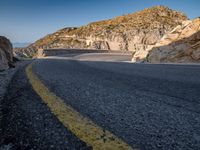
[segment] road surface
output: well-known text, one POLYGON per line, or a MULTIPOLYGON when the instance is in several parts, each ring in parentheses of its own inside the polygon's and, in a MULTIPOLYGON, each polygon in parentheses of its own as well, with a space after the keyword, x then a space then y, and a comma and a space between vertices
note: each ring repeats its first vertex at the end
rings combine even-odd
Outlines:
MULTIPOLYGON (((133 148, 148 150, 149 149, 183 149, 187 150, 192 149, 200 149, 200 66, 196 65, 171 65, 133 64, 126 61, 130 60, 130 55, 110 54, 88 54, 90 55, 76 56, 51 57, 34 61, 32 65, 32 69, 34 73, 48 89, 58 97, 63 100, 65 104, 71 107, 84 117, 90 120, 103 129, 112 133, 133 148)), ((15 76, 9 88, 9 91, 4 101, 3 113, 4 113, 2 143, 23 149, 31 148, 36 149, 92 149, 90 145, 63 124, 42 99, 33 89, 29 81, 25 72, 25 68, 21 68, 15 76)))

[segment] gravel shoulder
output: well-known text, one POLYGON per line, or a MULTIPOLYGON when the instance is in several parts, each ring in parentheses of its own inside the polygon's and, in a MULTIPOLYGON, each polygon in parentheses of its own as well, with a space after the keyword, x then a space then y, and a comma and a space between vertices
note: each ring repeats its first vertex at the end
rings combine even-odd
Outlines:
POLYGON ((3 71, 0 72, 0 99, 2 100, 7 90, 9 84, 12 78, 18 69, 28 63, 27 61, 21 61, 23 62, 19 62, 17 63, 15 68, 13 68, 3 71))
MULTIPOLYGON (((31 62, 29 61, 19 61, 21 62, 17 62, 15 65, 17 66, 14 68, 13 68, 3 71, 0 72, 0 121, 2 117, 2 115, 1 106, 3 98, 4 98, 8 89, 9 84, 11 81, 13 77, 19 68, 23 67, 24 66, 29 63, 31 62)), ((0 132, 1 134, 1 130, 0 128, 0 132)))
POLYGON ((4 98, 1 102, 2 106, 2 118, 0 126, 1 130, 2 128, 2 132, 0 135, 0 149, 14 149, 12 150, 18 149, 22 150, 31 149, 56 149, 63 150, 67 149, 74 150, 80 149, 79 150, 91 149, 86 144, 81 141, 63 126, 55 116, 54 116, 46 105, 34 91, 29 83, 25 73, 25 66, 23 66, 18 69, 14 75, 14 77, 9 84, 7 92, 4 98))
MULTIPOLYGON (((31 62, 29 61, 20 61, 15 64, 15 68, 13 68, 0 72, 0 135, 4 134, 2 133, 2 128, 3 120, 2 122, 3 117, 2 106, 3 100, 8 90, 9 85, 14 76, 19 69, 24 66, 28 64, 29 63, 31 62)), ((2 145, 4 144, 0 145, 0 150, 3 149, 10 149, 11 147, 11 145, 2 145)), ((1 138, 0 142, 2 140, 1 138)))

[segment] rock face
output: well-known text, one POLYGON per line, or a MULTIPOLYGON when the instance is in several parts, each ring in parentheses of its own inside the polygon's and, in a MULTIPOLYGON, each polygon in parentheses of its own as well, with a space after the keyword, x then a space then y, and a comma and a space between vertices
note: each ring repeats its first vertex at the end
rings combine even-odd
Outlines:
POLYGON ((175 63, 173 62, 182 63, 189 63, 200 62, 200 18, 198 18, 191 21, 186 21, 182 23, 183 24, 176 27, 176 28, 169 33, 164 36, 149 52, 147 56, 145 61, 152 63, 175 63))
POLYGON ((27 58, 35 56, 37 52, 35 48, 14 48, 13 51, 14 57, 18 58, 22 57, 26 57, 27 58))
POLYGON ((0 36, 0 70, 4 70, 9 68, 9 66, 12 66, 13 60, 13 50, 11 42, 6 38, 2 36, 0 36))
POLYGON ((117 17, 113 19, 97 22, 91 23, 85 26, 78 28, 67 28, 60 30, 41 39, 37 41, 33 44, 29 46, 27 51, 35 52, 39 49, 66 48, 93 49, 114 50, 118 50, 131 51, 136 52, 140 50, 144 50, 149 47, 155 44, 163 35, 171 30, 178 25, 182 23, 182 21, 187 20, 187 17, 183 14, 179 12, 175 11, 163 6, 157 6, 135 13, 117 17))

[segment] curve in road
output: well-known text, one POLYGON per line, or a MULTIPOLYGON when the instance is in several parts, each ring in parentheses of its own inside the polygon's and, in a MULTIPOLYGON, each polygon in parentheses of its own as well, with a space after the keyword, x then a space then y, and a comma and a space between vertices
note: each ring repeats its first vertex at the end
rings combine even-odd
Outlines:
POLYGON ((51 92, 49 90, 40 80, 33 72, 32 67, 32 65, 30 65, 26 68, 26 72, 29 80, 33 88, 36 92, 47 105, 64 126, 70 130, 79 138, 85 142, 89 145, 95 150, 109 149, 122 150, 132 150, 132 148, 123 141, 122 140, 118 138, 110 132, 98 126, 90 120, 89 119, 84 117, 70 106, 65 104, 64 101, 51 92))

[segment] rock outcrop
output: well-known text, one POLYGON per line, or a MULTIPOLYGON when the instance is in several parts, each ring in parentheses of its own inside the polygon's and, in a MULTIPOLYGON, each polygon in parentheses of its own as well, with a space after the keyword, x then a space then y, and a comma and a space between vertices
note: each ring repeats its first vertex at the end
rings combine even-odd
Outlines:
POLYGON ((39 49, 67 48, 88 49, 118 50, 131 51, 135 52, 146 49, 150 47, 156 43, 163 35, 182 23, 182 21, 187 20, 187 17, 183 14, 179 12, 175 11, 163 6, 156 6, 136 13, 126 15, 117 17, 113 19, 97 22, 91 23, 85 26, 78 28, 67 28, 60 30, 41 39, 37 41, 33 44, 28 47, 25 52, 30 52, 31 55, 39 49))
POLYGON ((14 57, 19 58, 25 57, 26 58, 30 58, 36 56, 37 52, 37 49, 35 48, 14 48, 13 51, 14 57))
POLYGON ((12 66, 13 60, 13 50, 11 42, 6 38, 2 36, 0 36, 0 70, 4 70, 9 68, 9 66, 12 66))
POLYGON ((145 60, 146 62, 155 63, 193 63, 200 62, 200 18, 199 18, 189 21, 184 21, 184 22, 169 33, 164 36, 152 49, 150 49, 145 60))

